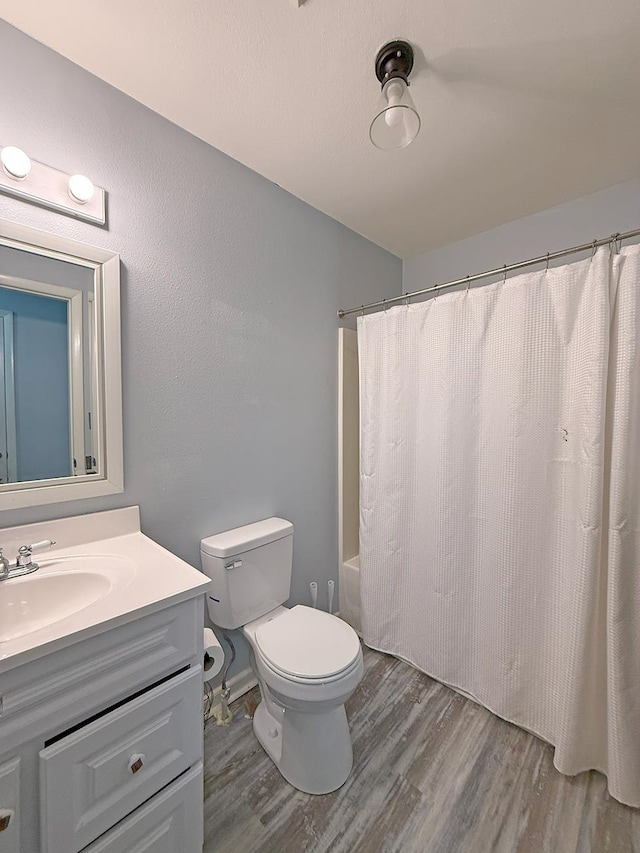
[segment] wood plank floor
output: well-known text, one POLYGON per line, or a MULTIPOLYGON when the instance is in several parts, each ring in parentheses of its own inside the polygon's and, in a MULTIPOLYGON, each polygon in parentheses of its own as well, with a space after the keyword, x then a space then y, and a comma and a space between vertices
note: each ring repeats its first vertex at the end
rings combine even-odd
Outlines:
POLYGON ((347 705, 354 750, 353 774, 339 791, 325 796, 307 796, 287 784, 255 739, 241 699, 234 706, 234 718, 227 728, 208 723, 205 733, 205 853, 297 853, 301 851, 344 853, 520 853, 640 853, 640 812, 617 803, 607 794, 605 778, 595 771, 565 778, 553 768, 551 747, 396 659, 365 649, 365 677, 347 705))

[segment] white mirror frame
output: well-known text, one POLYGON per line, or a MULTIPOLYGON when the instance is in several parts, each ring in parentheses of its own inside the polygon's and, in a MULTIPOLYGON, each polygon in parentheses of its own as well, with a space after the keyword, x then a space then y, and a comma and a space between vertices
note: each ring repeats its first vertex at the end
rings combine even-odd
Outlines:
POLYGON ((0 485, 0 510, 40 505, 120 493, 124 490, 123 458, 121 353, 120 298, 120 256, 116 253, 6 220, 0 219, 0 245, 88 267, 94 270, 95 300, 100 309, 94 318, 94 328, 96 345, 93 375, 97 378, 98 392, 94 420, 97 435, 98 459, 98 473, 54 479, 0 485))

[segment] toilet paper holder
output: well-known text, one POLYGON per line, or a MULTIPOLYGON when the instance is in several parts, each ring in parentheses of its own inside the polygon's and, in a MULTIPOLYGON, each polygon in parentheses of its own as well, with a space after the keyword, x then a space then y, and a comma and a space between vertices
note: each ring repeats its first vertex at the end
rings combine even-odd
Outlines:
POLYGON ((204 628, 203 678, 204 681, 209 681, 215 677, 221 670, 225 661, 224 651, 213 631, 209 628, 204 628))

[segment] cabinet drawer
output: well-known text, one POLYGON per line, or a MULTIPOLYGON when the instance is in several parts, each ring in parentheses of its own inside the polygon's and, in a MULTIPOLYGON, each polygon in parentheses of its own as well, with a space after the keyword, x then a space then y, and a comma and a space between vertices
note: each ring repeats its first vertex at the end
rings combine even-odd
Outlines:
POLYGON ((175 677, 68 735, 40 752, 41 832, 43 853, 77 853, 184 771, 201 759, 203 738, 202 715, 202 672, 197 666, 175 677))
POLYGON ((19 806, 20 784, 20 758, 16 757, 0 764, 0 853, 21 853, 20 840, 20 821, 19 806))
POLYGON ((83 853, 202 853, 203 841, 203 769, 201 763, 178 779, 86 849, 83 853))
POLYGON ((198 597, 161 610, 73 644, 60 650, 14 668, 0 675, 0 692, 2 700, 2 712, 0 716, 0 737, 3 746, 17 733, 17 738, 27 725, 30 732, 36 727, 49 732, 51 715, 58 712, 67 713, 69 717, 90 712, 108 697, 123 697, 145 683, 150 684, 201 654, 202 626, 203 599, 198 597))

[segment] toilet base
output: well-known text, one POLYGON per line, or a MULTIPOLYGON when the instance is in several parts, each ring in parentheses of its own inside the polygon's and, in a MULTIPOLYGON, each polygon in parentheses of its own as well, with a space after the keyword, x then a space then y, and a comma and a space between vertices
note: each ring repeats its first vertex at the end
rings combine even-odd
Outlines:
POLYGON ((314 713, 306 713, 280 708, 265 692, 261 684, 263 699, 256 710, 253 722, 254 732, 258 740, 286 780, 297 789, 310 794, 324 794, 332 792, 342 786, 349 776, 353 762, 352 748, 345 707, 341 705, 314 713))

